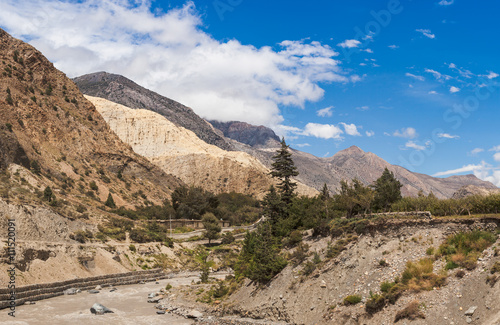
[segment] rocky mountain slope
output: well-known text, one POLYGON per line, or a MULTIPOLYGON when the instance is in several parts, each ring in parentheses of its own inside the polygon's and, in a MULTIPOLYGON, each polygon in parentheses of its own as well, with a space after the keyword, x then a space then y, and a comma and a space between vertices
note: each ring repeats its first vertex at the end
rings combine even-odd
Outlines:
POLYGON ((162 115, 172 122, 194 132, 198 137, 206 142, 217 146, 225 150, 232 150, 231 146, 218 131, 213 128, 212 125, 194 113, 192 109, 166 97, 160 95, 136 84, 136 83, 122 76, 103 72, 99 72, 78 77, 73 79, 77 85, 84 94, 96 97, 104 98, 123 105, 133 109, 147 109, 158 113, 162 115))
POLYGON ((0 164, 3 180, 0 185, 1 196, 13 202, 39 204, 52 204, 61 214, 75 217, 83 215, 77 207, 102 207, 110 192, 117 205, 133 207, 145 203, 136 199, 134 193, 147 193, 148 202, 161 203, 177 187, 183 184, 179 179, 166 173, 133 151, 130 146, 122 142, 110 128, 92 104, 86 100, 74 83, 58 70, 36 49, 0 30, 0 53, 2 74, 0 78, 0 164), (57 200, 52 200, 48 194, 43 198, 43 190, 49 186, 57 200))
MULTIPOLYGON (((123 141, 131 145, 135 152, 147 158, 166 172, 177 176, 187 184, 202 187, 215 193, 234 191, 251 195, 261 198, 274 181, 269 175, 269 170, 255 158, 244 152, 226 151, 216 146, 208 144, 197 137, 193 132, 175 124, 162 116, 149 110, 129 108, 102 98, 86 96, 93 103, 111 128, 123 141)), ((298 192, 305 195, 316 195, 316 191, 299 183, 298 192)))
POLYGON ((217 129, 223 132, 224 136, 228 138, 250 146, 256 148, 261 148, 275 147, 279 146, 280 138, 275 134, 273 130, 264 126, 255 126, 247 123, 234 121, 230 122, 222 122, 211 120, 210 123, 217 129))
MULTIPOLYGON (((225 122, 211 121, 211 124, 197 116, 191 109, 160 95, 150 91, 121 76, 101 72, 80 77, 74 79, 82 92, 88 95, 100 97, 133 108, 143 108, 157 112, 176 124, 194 132, 199 138, 222 149, 227 149, 246 152, 259 160, 269 169, 272 162, 272 158, 279 144, 279 139, 272 130, 263 126, 255 126, 241 122, 225 122)), ((404 196, 415 196, 421 191, 426 195, 432 192, 439 198, 449 198, 463 186, 472 185, 487 189, 495 189, 495 185, 480 180, 472 175, 437 178, 426 175, 411 172, 402 167, 390 164, 373 153, 365 152, 354 146, 336 154, 329 158, 320 158, 298 150, 293 150, 293 157, 300 174, 297 179, 304 184, 318 190, 326 183, 333 192, 338 189, 341 180, 350 180, 355 177, 361 180, 366 185, 372 184, 381 174, 386 167, 393 171, 404 186, 402 190, 404 196)))

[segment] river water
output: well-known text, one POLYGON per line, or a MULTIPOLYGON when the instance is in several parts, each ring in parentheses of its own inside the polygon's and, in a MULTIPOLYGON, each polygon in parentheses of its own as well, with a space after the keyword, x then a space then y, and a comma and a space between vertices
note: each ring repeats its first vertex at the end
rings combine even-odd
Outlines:
POLYGON ((118 291, 110 292, 110 288, 105 287, 97 294, 91 294, 85 291, 76 295, 62 296, 39 301, 32 305, 16 306, 15 318, 8 315, 9 309, 0 310, 0 325, 23 325, 27 324, 56 325, 70 324, 75 325, 85 324, 100 325, 132 325, 161 324, 182 325, 193 324, 195 321, 178 316, 166 314, 162 315, 156 314, 155 304, 147 303, 147 297, 149 293, 158 291, 169 283, 173 286, 189 285, 192 280, 199 280, 197 276, 179 277, 171 279, 160 280, 158 285, 154 282, 116 287, 118 291), (105 306, 115 312, 102 315, 95 315, 90 312, 90 307, 97 302, 105 306))

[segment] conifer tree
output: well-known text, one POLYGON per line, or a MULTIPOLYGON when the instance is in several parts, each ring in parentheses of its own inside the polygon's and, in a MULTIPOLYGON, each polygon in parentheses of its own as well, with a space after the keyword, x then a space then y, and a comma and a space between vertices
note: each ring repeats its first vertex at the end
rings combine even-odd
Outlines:
POLYGON ((381 177, 376 180, 372 187, 375 191, 374 203, 375 207, 387 211, 393 203, 401 199, 401 187, 403 186, 396 178, 392 172, 385 168, 385 169, 381 177))
POLYGON ((292 199, 294 195, 294 191, 297 186, 295 182, 292 181, 292 177, 296 176, 299 174, 297 170, 291 157, 292 155, 290 151, 289 152, 289 147, 286 143, 283 137, 281 143, 281 148, 277 150, 276 155, 272 157, 274 161, 272 164, 272 170, 270 174, 273 178, 277 178, 281 181, 278 186, 282 200, 287 205, 291 204, 292 199))

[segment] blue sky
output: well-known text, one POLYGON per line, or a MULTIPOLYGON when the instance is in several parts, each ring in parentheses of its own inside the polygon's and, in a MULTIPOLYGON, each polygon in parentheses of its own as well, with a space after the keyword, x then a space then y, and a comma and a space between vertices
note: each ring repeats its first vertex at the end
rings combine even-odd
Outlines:
POLYGON ((500 185, 500 74, 497 18, 500 4, 494 0, 475 2, 459 0, 411 1, 310 1, 306 3, 297 1, 226 0, 204 1, 158 1, 96 0, 70 1, 0 0, 0 26, 15 36, 28 41, 39 49, 70 77, 103 70, 124 75, 147 87, 190 106, 199 114, 210 119, 237 120, 266 125, 285 136, 292 147, 321 156, 329 156, 352 145, 373 152, 391 163, 401 165, 413 171, 439 176, 470 173, 500 185))

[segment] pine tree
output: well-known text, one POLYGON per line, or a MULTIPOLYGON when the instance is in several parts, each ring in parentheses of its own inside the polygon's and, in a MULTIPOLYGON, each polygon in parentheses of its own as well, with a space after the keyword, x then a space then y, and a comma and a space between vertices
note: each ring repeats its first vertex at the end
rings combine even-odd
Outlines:
POLYGON ((203 215, 202 220, 203 225, 205 229, 204 236, 204 237, 208 239, 210 244, 211 240, 216 239, 219 237, 219 233, 221 232, 221 224, 220 226, 219 221, 216 216, 212 213, 207 213, 203 215))
POLYGON ((280 196, 276 191, 275 186, 271 185, 268 192, 265 196, 262 203, 263 207, 263 213, 269 220, 272 225, 276 225, 280 221, 284 215, 284 208, 285 210, 284 204, 280 196))
POLYGON ((108 195, 107 201, 106 199, 105 206, 106 206, 110 208, 116 208, 116 205, 112 196, 110 192, 108 195))
POLYGON ((282 200, 287 205, 291 204, 292 199, 294 195, 294 191, 298 184, 292 181, 292 177, 294 177, 299 174, 297 170, 291 157, 292 155, 288 146, 285 141, 283 137, 281 143, 281 148, 277 150, 277 154, 273 157, 272 170, 270 174, 273 178, 277 178, 281 181, 278 186, 282 200))
POLYGON ((401 187, 403 186, 396 178, 392 172, 385 168, 385 169, 381 177, 376 180, 372 187, 375 191, 374 204, 376 208, 388 211, 391 205, 402 198, 401 193, 401 187))
POLYGON ((320 198, 324 203, 325 213, 325 217, 328 218, 328 202, 330 198, 330 195, 328 187, 326 183, 324 183, 324 185, 322 189, 320 194, 320 198))

